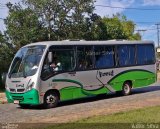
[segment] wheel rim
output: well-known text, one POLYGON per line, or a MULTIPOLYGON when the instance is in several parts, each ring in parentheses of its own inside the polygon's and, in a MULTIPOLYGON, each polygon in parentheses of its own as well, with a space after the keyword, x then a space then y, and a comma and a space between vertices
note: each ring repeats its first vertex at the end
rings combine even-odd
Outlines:
POLYGON ((130 91, 130 89, 129 85, 125 84, 124 87, 124 91, 127 95, 130 91))
POLYGON ((54 104, 56 101, 56 97, 50 94, 50 95, 46 97, 46 103, 49 104, 54 104))

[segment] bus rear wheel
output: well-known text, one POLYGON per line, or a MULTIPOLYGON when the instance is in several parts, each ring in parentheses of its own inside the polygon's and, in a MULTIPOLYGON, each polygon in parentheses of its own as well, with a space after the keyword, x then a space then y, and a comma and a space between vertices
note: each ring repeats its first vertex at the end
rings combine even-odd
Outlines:
POLYGON ((130 94, 131 94, 131 92, 132 84, 129 82, 125 82, 123 85, 122 91, 122 95, 126 96, 130 94))
POLYGON ((44 108, 53 108, 57 106, 59 101, 59 97, 57 93, 53 91, 50 91, 46 93, 44 97, 44 105, 43 103, 44 108))

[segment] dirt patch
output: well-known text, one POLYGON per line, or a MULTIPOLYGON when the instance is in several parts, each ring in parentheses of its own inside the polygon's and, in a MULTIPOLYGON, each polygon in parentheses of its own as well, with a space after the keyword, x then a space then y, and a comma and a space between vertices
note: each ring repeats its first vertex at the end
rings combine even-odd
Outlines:
POLYGON ((5 93, 0 93, 0 104, 4 104, 7 103, 7 99, 6 98, 5 93))

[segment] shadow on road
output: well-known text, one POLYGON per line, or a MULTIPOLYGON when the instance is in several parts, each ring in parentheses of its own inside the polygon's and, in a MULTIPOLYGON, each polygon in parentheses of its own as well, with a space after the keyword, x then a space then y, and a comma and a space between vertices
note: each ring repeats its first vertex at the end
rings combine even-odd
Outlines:
MULTIPOLYGON (((68 101, 60 102, 58 106, 59 107, 73 105, 82 103, 86 103, 95 101, 99 100, 110 99, 118 97, 122 97, 122 95, 114 93, 109 93, 111 94, 104 94, 98 95, 94 97, 90 97, 78 99, 68 101)), ((136 89, 132 89, 132 94, 130 95, 140 94, 149 92, 158 91, 160 90, 160 86, 150 86, 148 87, 140 88, 136 89)), ((44 110, 43 106, 41 105, 37 106, 31 106, 26 109, 39 110, 44 110)), ((21 107, 17 107, 17 108, 22 109, 21 107)))
POLYGON ((132 94, 136 94, 143 93, 156 91, 160 90, 160 86, 151 86, 147 87, 135 89, 132 90, 132 94))

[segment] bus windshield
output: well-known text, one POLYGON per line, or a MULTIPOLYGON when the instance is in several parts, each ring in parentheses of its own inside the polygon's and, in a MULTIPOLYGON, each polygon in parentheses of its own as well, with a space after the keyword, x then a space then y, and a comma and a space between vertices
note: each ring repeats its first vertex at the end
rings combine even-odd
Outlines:
POLYGON ((35 46, 31 46, 25 47, 20 49, 15 56, 15 57, 11 66, 11 68, 9 72, 9 77, 14 78, 23 77, 32 76, 36 73, 42 56, 45 48, 47 46, 42 45, 39 45, 35 46))

